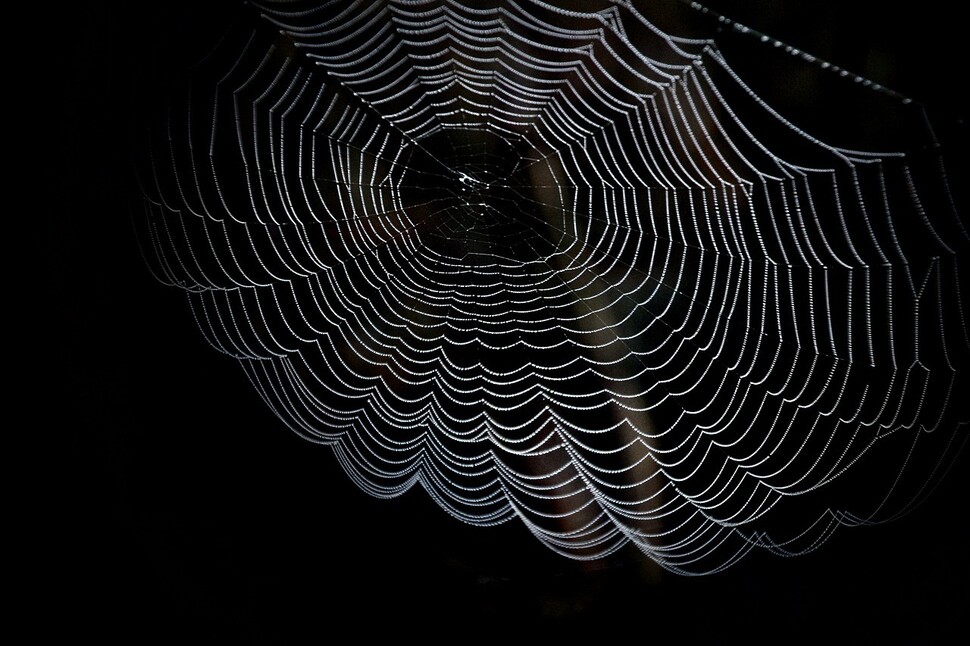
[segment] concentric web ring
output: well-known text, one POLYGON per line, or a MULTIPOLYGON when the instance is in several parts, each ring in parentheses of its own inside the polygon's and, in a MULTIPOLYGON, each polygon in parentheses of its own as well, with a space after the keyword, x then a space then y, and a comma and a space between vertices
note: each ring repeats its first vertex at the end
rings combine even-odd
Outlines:
MULTIPOLYGON (((622 2, 416 2, 361 0, 354 2, 265 3, 252 7, 198 68, 153 137, 142 182, 146 199, 142 237, 157 278, 186 290, 199 328, 214 347, 240 361, 260 395, 286 425, 311 441, 330 445, 351 479, 374 496, 395 497, 419 484, 449 515, 483 526, 517 519, 550 548, 574 559, 597 559, 631 543, 669 570, 701 574, 727 567, 757 546, 788 555, 814 549, 840 525, 879 522, 910 509, 945 471, 965 439, 968 342, 963 271, 970 244, 936 153, 854 151, 828 144, 784 118, 736 73, 714 39, 672 36, 640 5, 622 2)), ((865 90, 907 101, 860 78, 865 90)), ((748 29, 721 18, 737 34, 748 29)))

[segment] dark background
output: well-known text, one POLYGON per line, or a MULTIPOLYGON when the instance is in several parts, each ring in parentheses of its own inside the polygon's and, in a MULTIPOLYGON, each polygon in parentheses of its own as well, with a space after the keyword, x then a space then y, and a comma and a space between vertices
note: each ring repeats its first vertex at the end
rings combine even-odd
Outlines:
MULTIPOLYGON (((490 529, 467 527, 445 515, 417 491, 395 501, 375 500, 362 493, 344 476, 327 448, 308 444, 283 428, 258 400, 235 362, 204 345, 181 294, 153 282, 139 254, 130 220, 139 210, 131 169, 133 134, 145 110, 145 87, 195 59, 221 30, 236 4, 171 2, 148 8, 121 2, 88 2, 32 19, 21 54, 35 72, 26 85, 33 142, 22 162, 41 182, 32 192, 40 243, 24 271, 43 280, 28 302, 37 335, 24 376, 33 434, 43 443, 42 460, 26 484, 33 501, 26 564, 31 576, 22 596, 43 617, 33 625, 38 632, 95 637, 102 643, 221 642, 267 644, 338 640, 335 635, 444 635, 463 640, 470 634, 518 635, 517 626, 534 625, 553 631, 581 626, 641 640, 703 638, 710 643, 760 642, 949 643, 967 633, 970 574, 966 455, 933 498, 908 517, 886 526, 843 530, 817 552, 792 560, 756 553, 724 574, 690 579, 659 572, 631 551, 597 564, 580 564, 554 556, 516 523, 490 529)), ((967 71, 956 20, 937 3, 907 4, 905 13, 887 11, 882 2, 812 2, 743 3, 741 21, 924 101, 948 144, 964 146, 966 106, 955 98, 967 71)), ((800 116, 834 132, 846 131, 834 114, 808 109, 800 116)))

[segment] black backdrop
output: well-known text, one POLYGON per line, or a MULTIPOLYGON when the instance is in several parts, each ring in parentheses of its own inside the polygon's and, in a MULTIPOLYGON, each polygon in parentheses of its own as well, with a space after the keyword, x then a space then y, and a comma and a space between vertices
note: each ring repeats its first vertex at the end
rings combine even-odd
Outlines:
MULTIPOLYGON (((42 611, 39 631, 98 636, 101 643, 300 643, 349 639, 377 633, 426 635, 515 634, 524 623, 555 630, 580 624, 637 640, 704 638, 710 643, 761 642, 947 643, 967 630, 970 531, 963 494, 968 490, 966 455, 932 499, 907 518, 886 526, 841 531, 817 553, 789 561, 757 553, 722 575, 686 579, 659 573, 630 552, 597 564, 582 565, 555 557, 516 523, 493 529, 469 528, 446 516, 417 491, 395 501, 375 500, 358 491, 342 473, 328 449, 308 444, 282 428, 260 402, 233 361, 208 349, 193 325, 183 295, 154 283, 141 260, 129 219, 138 208, 131 176, 131 130, 146 107, 133 91, 152 69, 163 76, 201 53, 234 4, 172 2, 149 8, 104 1, 80 3, 24 23, 22 56, 35 71, 21 99, 33 116, 33 145, 22 161, 41 186, 29 189, 39 244, 23 271, 43 284, 27 301, 38 340, 28 348, 29 433, 43 442, 42 460, 23 487, 37 495, 28 565, 33 575, 27 602, 42 611)), ((830 0, 797 9, 792 2, 747 3, 742 21, 865 73, 872 50, 891 52, 893 87, 926 100, 951 139, 966 135, 956 89, 966 72, 953 19, 913 6, 896 15, 867 0, 850 11, 830 0)))

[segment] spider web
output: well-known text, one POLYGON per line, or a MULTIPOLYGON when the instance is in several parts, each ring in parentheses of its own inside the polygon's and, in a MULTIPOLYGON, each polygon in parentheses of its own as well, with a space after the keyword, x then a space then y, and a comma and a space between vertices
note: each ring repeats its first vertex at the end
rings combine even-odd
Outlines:
MULTIPOLYGON (((854 150, 833 145, 788 121, 733 69, 720 38, 678 36, 662 27, 664 11, 624 2, 357 2, 253 4, 192 75, 153 133, 141 179, 145 198, 141 237, 157 279, 185 290, 197 323, 213 347, 239 360, 259 394, 285 424, 308 440, 329 445, 354 483, 375 496, 396 497, 419 484, 446 512, 467 523, 490 525, 518 519, 549 548, 575 559, 599 559, 630 543, 673 572, 706 573, 725 568, 758 546, 787 556, 814 549, 841 525, 877 523, 907 511, 933 487, 965 441, 968 340, 962 270, 970 241, 952 199, 938 147, 854 150)), ((693 4, 691 8, 725 32, 910 111, 910 99, 693 4)))

